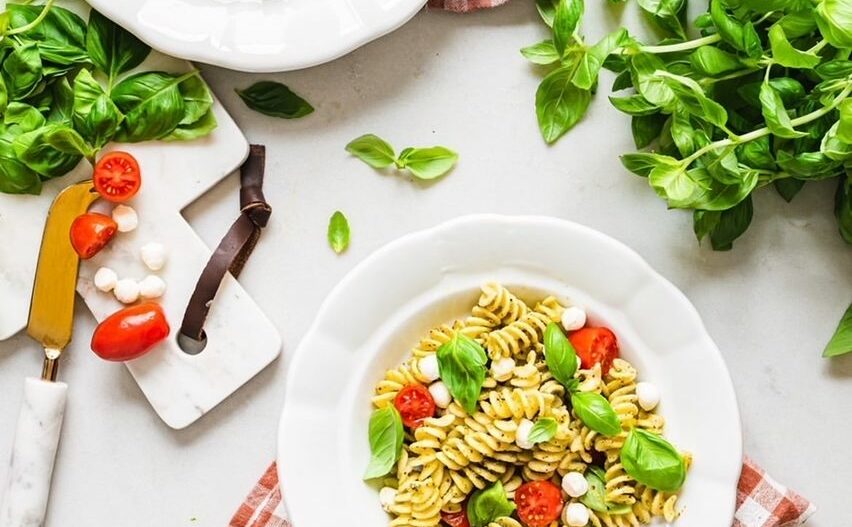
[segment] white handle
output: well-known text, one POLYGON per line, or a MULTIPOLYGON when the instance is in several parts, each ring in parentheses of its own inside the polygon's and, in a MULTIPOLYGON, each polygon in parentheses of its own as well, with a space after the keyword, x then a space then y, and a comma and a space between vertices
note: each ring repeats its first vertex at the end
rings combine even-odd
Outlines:
POLYGON ((8 483, 0 512, 0 527, 41 527, 44 521, 55 457, 60 435, 66 402, 67 384, 59 382, 50 382, 35 378, 26 378, 24 389, 24 397, 18 421, 11 461, 8 483))

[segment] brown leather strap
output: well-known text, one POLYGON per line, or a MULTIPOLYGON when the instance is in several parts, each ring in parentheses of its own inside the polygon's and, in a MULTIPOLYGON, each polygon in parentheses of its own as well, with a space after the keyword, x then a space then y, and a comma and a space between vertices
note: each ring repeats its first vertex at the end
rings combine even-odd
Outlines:
POLYGON ((262 228, 267 225, 271 212, 271 208, 264 198, 262 190, 265 162, 265 147, 261 145, 251 145, 249 156, 241 168, 241 178, 240 201, 241 213, 219 244, 202 272, 185 312, 180 331, 183 336, 199 342, 204 341, 206 337, 203 326, 217 291, 226 272, 230 272, 234 277, 238 277, 258 241, 262 228))

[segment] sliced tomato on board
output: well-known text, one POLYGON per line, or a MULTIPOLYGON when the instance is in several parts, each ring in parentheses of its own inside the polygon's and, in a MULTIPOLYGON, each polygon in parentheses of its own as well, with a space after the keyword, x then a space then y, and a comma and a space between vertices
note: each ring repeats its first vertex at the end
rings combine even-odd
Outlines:
POLYGON ((619 357, 619 350, 616 336, 611 330, 605 327, 586 327, 570 333, 569 339, 581 361, 581 366, 585 369, 592 368, 596 363, 600 363, 604 373, 608 372, 614 359, 619 357))
POLYGON ((425 419, 434 416, 436 409, 436 405, 433 398, 427 388, 418 384, 412 384, 404 387, 397 395, 394 401, 394 405, 399 412, 405 425, 413 429, 419 427, 425 419))
POLYGON ((117 231, 117 224, 111 217, 98 213, 86 213, 79 216, 73 221, 70 231, 70 238, 72 246, 82 260, 91 258, 101 250, 115 235, 117 231))
POLYGON ((127 201, 139 191, 142 182, 140 169, 137 161, 131 154, 121 151, 114 151, 104 155, 97 163, 94 170, 93 179, 94 188, 103 198, 109 201, 119 203, 127 201))
POLYGON ((516 490, 514 498, 520 520, 528 527, 546 527, 559 518, 564 505, 561 489, 549 481, 534 481, 522 485, 516 490))
POLYGON ((470 527, 470 526, 465 507, 461 510, 453 513, 441 511, 441 520, 447 525, 451 527, 470 527))

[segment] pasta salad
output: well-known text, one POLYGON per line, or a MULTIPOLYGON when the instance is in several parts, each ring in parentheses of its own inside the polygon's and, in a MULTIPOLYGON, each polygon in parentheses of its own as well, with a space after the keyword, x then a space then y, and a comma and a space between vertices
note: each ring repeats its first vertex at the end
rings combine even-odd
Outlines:
POLYGON ((582 308, 562 305, 554 296, 529 305, 500 284, 488 283, 467 318, 432 329, 413 350, 411 357, 399 367, 389 370, 376 386, 368 432, 372 456, 364 478, 381 482, 380 503, 391 516, 391 527, 522 527, 630 527, 650 524, 656 517, 671 523, 681 514, 677 502, 691 459, 663 438, 664 420, 656 411, 660 393, 652 383, 638 382, 636 369, 619 355, 617 336, 608 328, 589 326, 582 308))

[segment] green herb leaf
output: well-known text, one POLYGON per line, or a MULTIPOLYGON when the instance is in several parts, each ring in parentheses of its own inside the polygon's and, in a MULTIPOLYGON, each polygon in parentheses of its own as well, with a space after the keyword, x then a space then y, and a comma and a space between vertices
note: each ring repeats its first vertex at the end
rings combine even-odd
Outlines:
POLYGON ((839 105, 839 126, 837 131, 837 135, 840 140, 848 144, 852 144, 852 99, 846 99, 839 105))
POLYGON ((376 410, 372 413, 369 423, 369 440, 371 452, 371 459, 364 476, 365 480, 386 476, 393 468, 401 454, 404 436, 404 430, 401 416, 394 406, 390 405, 376 410))
POLYGON ((686 475, 686 467, 683 458, 677 450, 663 438, 642 429, 634 428, 628 436, 621 450, 620 458, 626 472, 638 482, 657 490, 668 492, 674 492, 680 489, 684 482, 686 475))
POLYGON ((292 91, 287 86, 275 81, 260 81, 243 90, 235 90, 249 108, 265 115, 287 119, 294 119, 303 117, 312 113, 315 109, 307 101, 292 91))
POLYGON ((84 140, 83 137, 72 128, 68 126, 58 124, 49 127, 45 133, 43 139, 46 144, 63 153, 75 155, 79 155, 89 158, 94 158, 95 154, 95 149, 84 140))
POLYGON ((15 101, 23 100, 34 92, 43 78, 43 69, 41 57, 36 43, 30 42, 13 48, 12 52, 8 54, 2 64, 2 72, 9 99, 15 101))
POLYGON ((590 466, 584 475, 588 484, 588 490, 585 495, 579 498, 580 502, 590 509, 599 512, 615 515, 624 514, 630 511, 630 506, 613 504, 606 501, 606 479, 604 471, 600 467, 594 466, 590 466))
POLYGON ((743 67, 736 55, 727 52, 713 46, 702 46, 693 52, 690 56, 690 62, 695 70, 707 76, 719 76, 729 72, 737 70, 743 67))
POLYGON ((627 32, 623 27, 606 36, 585 52, 580 60, 576 71, 572 79, 573 84, 579 88, 586 90, 590 89, 597 83, 598 75, 605 59, 616 49, 622 46, 630 38, 627 32))
POLYGON ((773 182, 774 187, 778 193, 786 202, 791 202, 807 182, 791 178, 786 178, 784 179, 780 179, 773 182))
POLYGON ((575 414, 586 426, 595 431, 607 436, 616 436, 621 432, 622 428, 618 417, 611 405, 604 397, 599 394, 592 392, 575 392, 571 394, 571 403, 575 414))
POLYGON ((86 139, 90 143, 99 149, 112 139, 118 132, 124 117, 118 108, 87 69, 81 69, 74 81, 73 120, 75 126, 86 139))
POLYGON ((137 142, 161 138, 175 130, 185 116, 186 107, 179 86, 185 80, 198 73, 194 72, 179 77, 163 72, 142 72, 127 77, 114 87, 111 94, 113 101, 125 117, 122 127, 117 136, 118 141, 137 142))
POLYGON ((793 128, 792 123, 779 93, 768 83, 764 83, 761 87, 760 92, 761 110, 767 126, 774 135, 785 138, 796 138, 806 136, 806 133, 797 131, 793 128))
POLYGON ((573 35, 584 12, 584 0, 558 0, 555 10, 552 29, 553 29, 553 40, 555 49, 560 56, 564 55, 565 51, 573 37, 573 35))
POLYGON ((832 46, 839 48, 852 48, 852 5, 846 0, 822 0, 816 4, 816 12, 817 16, 816 21, 822 35, 832 46))
POLYGON ((202 78, 198 74, 187 78, 179 84, 179 90, 183 101, 184 113, 176 128, 162 139, 167 141, 176 140, 189 140, 208 135, 211 131, 217 127, 217 121, 213 109, 213 98, 209 88, 202 78))
POLYGON ((647 153, 633 153, 621 156, 622 163, 628 170, 641 177, 649 177, 651 173, 655 168, 666 169, 670 169, 680 168, 683 163, 672 157, 659 154, 647 153))
POLYGON ((587 90, 578 89, 571 81, 573 74, 572 68, 562 67, 548 74, 539 86, 536 95, 536 112, 540 131, 546 142, 552 144, 574 126, 586 114, 591 98, 591 93, 587 90))
POLYGON ((723 106, 708 97, 701 86, 693 79, 662 71, 657 73, 672 91, 675 97, 684 109, 696 117, 704 120, 723 129, 727 123, 727 113, 723 106))
POLYGON ((615 108, 627 114, 634 116, 651 115, 659 112, 660 108, 648 101, 640 94, 623 97, 616 97, 610 96, 609 99, 615 108))
POLYGON ((575 349, 556 323, 550 322, 546 328, 544 336, 544 351, 546 363, 549 371, 557 381, 566 386, 573 380, 578 367, 578 359, 575 349))
POLYGON ((685 39, 685 32, 680 19, 686 5, 686 0, 639 0, 639 5, 651 18, 660 28, 680 39, 685 39))
POLYGON ((556 435, 558 425, 555 418, 545 417, 537 420, 530 431, 528 440, 532 445, 549 441, 556 435))
POLYGON ((454 167, 458 160, 458 154, 450 149, 440 146, 424 148, 409 147, 402 151, 396 162, 398 167, 408 169, 412 175, 421 180, 430 180, 438 178, 446 174, 454 167))
MULTIPOLYGON (((64 8, 52 4, 43 20, 34 27, 18 35, 23 40, 37 43, 41 57, 44 61, 52 63, 60 71, 68 71, 72 65, 81 65, 90 61, 85 46, 86 24, 79 16, 64 8)), ((38 6, 7 3, 6 7, 10 29, 19 29, 32 23, 41 15, 45 6, 38 6)))
POLYGON ((555 63, 559 61, 561 57, 555 47, 552 39, 550 40, 545 40, 523 48, 520 51, 523 56, 532 63, 542 65, 547 65, 555 63))
MULTIPOLYGON (((798 104, 805 96, 805 88, 798 80, 788 77, 777 77, 769 80, 769 84, 780 96, 785 106, 798 104)), ((763 82, 757 82, 741 85, 737 90, 738 94, 749 104, 756 107, 761 107, 760 92, 763 82)))
POLYGON ((457 331, 450 340, 439 347, 437 354, 440 378, 446 384, 449 391, 458 402, 471 414, 475 411, 479 395, 486 376, 486 368, 487 356, 482 347, 475 341, 457 331))
POLYGON ((780 25, 773 25, 770 29, 768 34, 771 47, 773 60, 779 64, 786 67, 793 68, 812 69, 820 63, 821 58, 814 53, 805 52, 794 48, 785 35, 784 30, 780 25))
POLYGON ((46 178, 52 178, 61 176, 72 170, 78 164, 83 156, 58 150, 47 141, 47 137, 53 132, 60 128, 65 128, 64 125, 52 123, 31 131, 21 134, 11 144, 16 157, 30 169, 46 178))
POLYGON ((86 47, 88 54, 95 66, 107 74, 111 84, 120 74, 128 71, 138 66, 146 59, 150 52, 150 47, 136 37, 93 9, 90 14, 86 38, 86 47))
POLYGON ((839 179, 835 199, 835 213, 841 235, 847 243, 852 244, 852 176, 847 174, 845 180, 839 179))
POLYGON ((477 491, 472 494, 467 506, 467 517, 471 527, 484 527, 501 518, 509 516, 514 512, 515 507, 514 503, 510 502, 501 481, 498 481, 489 487, 477 491))
POLYGON ((650 145, 660 134, 666 121, 665 115, 659 114, 652 114, 641 116, 633 116, 631 120, 631 129, 636 147, 640 149, 650 145))
MULTIPOLYGON (((718 218, 713 229, 710 233, 711 245, 714 250, 719 251, 726 251, 732 249, 733 242, 745 232, 752 221, 753 213, 753 207, 751 195, 734 207, 725 211, 717 212, 718 218)), ((714 214, 711 211, 706 214, 714 214)))
POLYGON ((756 58, 762 56, 762 47, 760 39, 752 23, 748 22, 743 23, 730 15, 725 8, 725 4, 724 0, 711 0, 710 5, 710 16, 721 38, 736 49, 745 52, 748 56, 756 58))
POLYGON ((372 167, 380 169, 388 167, 394 164, 396 156, 392 146, 382 139, 373 134, 366 134, 355 139, 346 145, 345 150, 356 157, 360 159, 372 167))
POLYGON ((852 352, 852 304, 850 304, 840 322, 834 334, 827 345, 823 353, 823 357, 834 357, 852 352))
POLYGON ((639 93, 647 100, 654 105, 665 108, 669 107, 675 99, 675 94, 666 82, 663 77, 656 73, 665 71, 665 64, 657 56, 647 53, 640 53, 631 58, 631 74, 633 78, 633 83, 639 93))
POLYGON ((327 232, 327 236, 329 244, 334 251, 339 254, 346 250, 350 241, 350 229, 348 221, 342 212, 336 210, 330 218, 327 232))

